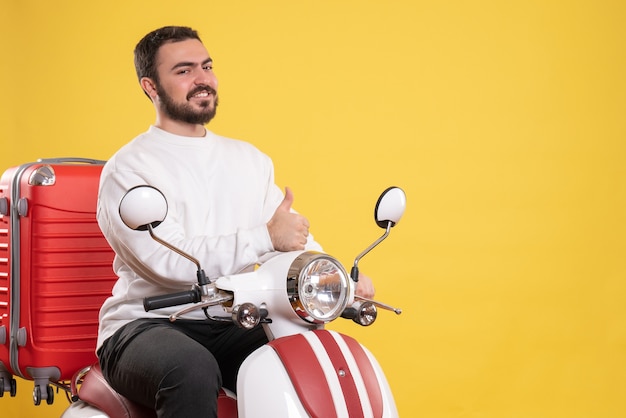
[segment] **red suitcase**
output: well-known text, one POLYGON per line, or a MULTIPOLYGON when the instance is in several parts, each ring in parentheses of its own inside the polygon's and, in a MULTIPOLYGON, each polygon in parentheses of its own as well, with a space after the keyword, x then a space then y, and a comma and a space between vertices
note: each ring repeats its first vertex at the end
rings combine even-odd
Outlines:
POLYGON ((69 380, 76 371, 96 361, 95 348, 100 306, 109 294, 116 279, 112 269, 113 252, 99 230, 95 217, 98 186, 103 161, 80 159, 50 159, 26 164, 8 169, 0 178, 0 397, 8 390, 13 397, 16 391, 15 375, 35 382, 33 398, 36 405, 45 399, 50 405, 55 397, 51 383, 64 387, 63 382, 69 380))

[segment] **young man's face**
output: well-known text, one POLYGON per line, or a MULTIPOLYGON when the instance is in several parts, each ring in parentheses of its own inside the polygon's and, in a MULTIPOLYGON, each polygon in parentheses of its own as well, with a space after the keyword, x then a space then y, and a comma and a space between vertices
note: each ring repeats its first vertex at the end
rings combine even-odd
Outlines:
POLYGON ((166 43, 160 47, 157 56, 157 70, 158 78, 155 82, 157 96, 156 100, 160 102, 159 106, 164 116, 172 120, 193 124, 206 124, 214 117, 218 103, 217 86, 217 79, 213 72, 212 65, 212 60, 203 44, 194 38, 182 41, 166 43))

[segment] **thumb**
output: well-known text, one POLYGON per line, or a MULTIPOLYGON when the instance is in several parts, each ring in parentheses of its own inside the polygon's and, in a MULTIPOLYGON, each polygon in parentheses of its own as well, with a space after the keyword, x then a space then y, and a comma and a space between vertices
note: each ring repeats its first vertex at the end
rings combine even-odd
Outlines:
POLYGON ((277 209, 278 210, 286 211, 290 211, 294 200, 293 192, 292 191, 289 187, 285 187, 285 196, 283 200, 277 209))

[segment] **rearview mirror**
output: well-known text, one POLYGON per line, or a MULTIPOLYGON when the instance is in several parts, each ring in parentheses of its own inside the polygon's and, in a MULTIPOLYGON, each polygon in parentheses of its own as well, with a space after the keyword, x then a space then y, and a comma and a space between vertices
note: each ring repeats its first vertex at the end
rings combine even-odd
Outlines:
POLYGON ((375 220, 378 226, 384 229, 388 227, 389 222, 391 222, 391 227, 395 226, 396 223, 399 222, 405 211, 406 205, 406 196, 403 190, 398 187, 390 187, 381 194, 375 206, 375 220))
POLYGON ((159 225, 166 217, 168 210, 167 201, 164 195, 157 189, 151 186, 145 185, 141 185, 131 189, 125 194, 120 202, 119 209, 120 216, 125 225, 134 230, 148 230, 148 226, 155 227, 159 225))

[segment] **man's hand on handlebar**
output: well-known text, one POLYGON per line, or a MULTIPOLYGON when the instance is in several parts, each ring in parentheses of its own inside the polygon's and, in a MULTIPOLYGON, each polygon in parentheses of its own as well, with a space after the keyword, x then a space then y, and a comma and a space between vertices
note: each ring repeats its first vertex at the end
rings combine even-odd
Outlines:
POLYGON ((356 291, 356 295, 369 299, 373 298, 375 294, 375 289, 372 280, 367 276, 359 272, 359 279, 357 283, 356 291))

